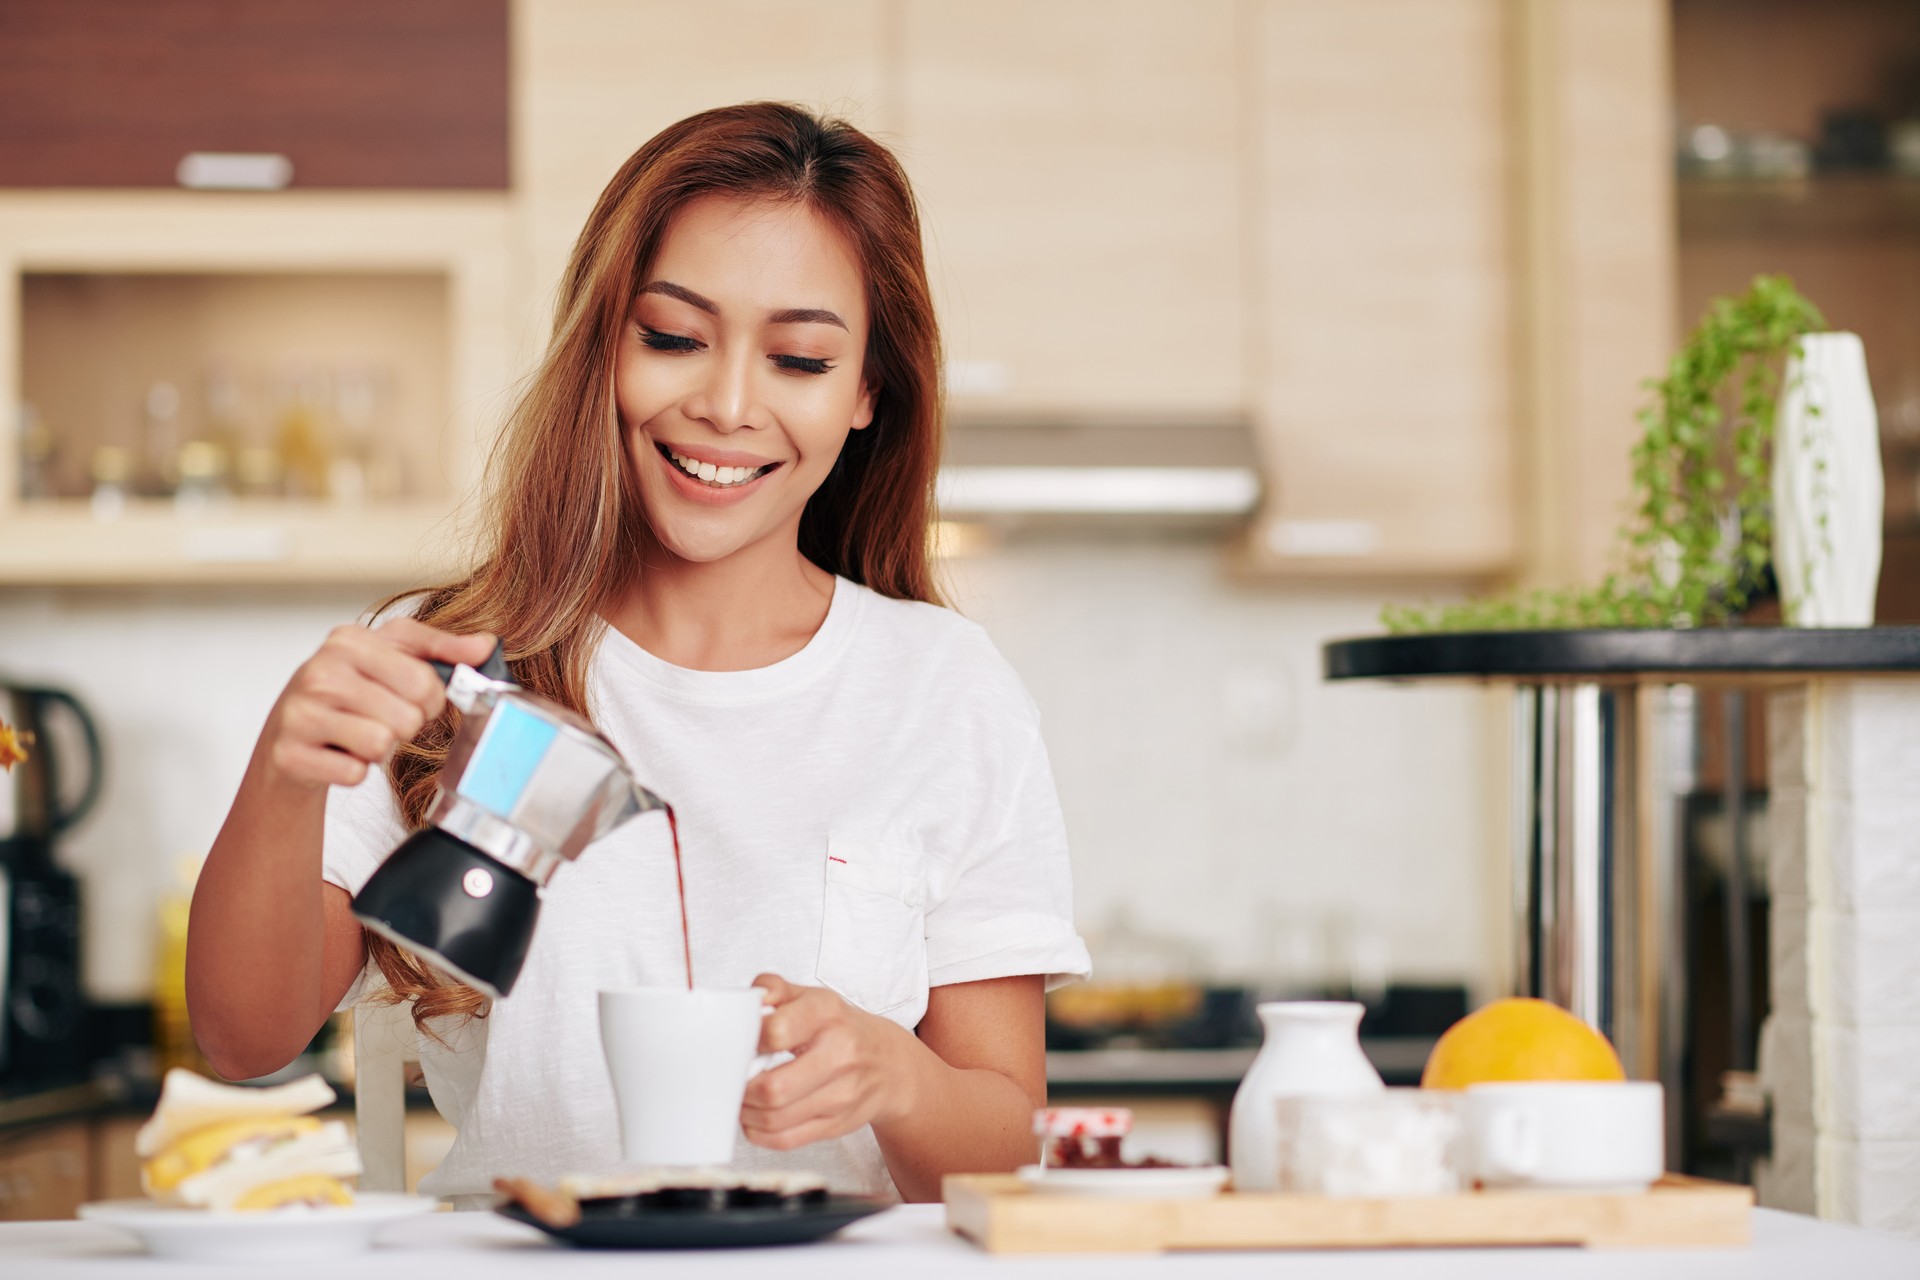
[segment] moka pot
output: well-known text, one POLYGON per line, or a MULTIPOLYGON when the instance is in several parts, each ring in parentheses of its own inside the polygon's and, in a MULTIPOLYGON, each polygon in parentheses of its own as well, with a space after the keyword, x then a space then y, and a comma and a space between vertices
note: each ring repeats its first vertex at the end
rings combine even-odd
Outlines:
POLYGON ((541 891, 560 867, 578 856, 590 843, 637 814, 667 807, 663 800, 636 782, 618 752, 584 718, 511 682, 499 647, 480 668, 434 663, 462 720, 439 776, 437 794, 426 825, 400 844, 353 899, 352 910, 363 925, 493 998, 507 996, 521 971, 537 923, 541 891))

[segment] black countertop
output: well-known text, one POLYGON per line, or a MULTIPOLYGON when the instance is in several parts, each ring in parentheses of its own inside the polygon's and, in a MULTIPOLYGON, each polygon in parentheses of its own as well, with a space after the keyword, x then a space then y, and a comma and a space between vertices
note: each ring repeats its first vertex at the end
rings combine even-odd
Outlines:
POLYGON ((1665 676, 1686 680, 1713 676, 1754 678, 1830 673, 1920 673, 1920 626, 1825 629, 1763 626, 1731 626, 1693 629, 1602 629, 1465 632, 1365 637, 1328 642, 1323 649, 1323 673, 1328 680, 1446 678, 1547 680, 1621 680, 1665 676))
MULTIPOLYGON (((1230 1095, 1252 1064, 1259 1050, 1256 1046, 1212 1048, 1107 1048, 1080 1050, 1049 1050, 1046 1057, 1049 1092, 1060 1095, 1152 1093, 1173 1096, 1222 1093, 1230 1095)), ((1437 1038, 1431 1035, 1361 1036, 1362 1051, 1388 1084, 1416 1085, 1437 1038)))
POLYGON ((0 1132, 114 1113, 128 1105, 124 1093, 111 1082, 103 1080, 89 1080, 67 1083, 51 1083, 35 1087, 0 1090, 0 1132))

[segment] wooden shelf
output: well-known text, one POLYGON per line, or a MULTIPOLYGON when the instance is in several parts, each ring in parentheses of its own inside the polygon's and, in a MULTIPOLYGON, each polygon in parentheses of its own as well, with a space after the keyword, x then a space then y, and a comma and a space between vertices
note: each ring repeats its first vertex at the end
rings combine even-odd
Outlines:
MULTIPOLYGON (((24 278, 33 273, 283 274, 428 273, 445 280, 445 404, 409 440, 432 470, 432 494, 472 493, 513 379, 526 362, 516 303, 514 210, 508 197, 495 193, 283 192, 269 195, 154 191, 0 191, 0 375, 0 406, 20 401, 24 278)), ((348 506, 269 501, 239 502, 197 513, 182 512, 168 501, 132 502, 116 521, 97 520, 88 501, 20 501, 17 451, 0 449, 0 585, 404 585, 431 579, 450 568, 455 552, 451 496, 385 505, 348 506)))
POLYGON ((237 502, 197 512, 182 512, 166 501, 133 502, 114 520, 97 519, 87 501, 27 502, 0 521, 0 585, 343 585, 402 586, 434 580, 453 571, 459 560, 455 521, 443 504, 351 507, 280 502, 237 502))
POLYGON ((1714 238, 1756 236, 1810 237, 1863 236, 1883 237, 1920 234, 1920 179, 1867 174, 1818 176, 1805 179, 1745 180, 1682 179, 1676 186, 1680 233, 1683 238, 1714 238))

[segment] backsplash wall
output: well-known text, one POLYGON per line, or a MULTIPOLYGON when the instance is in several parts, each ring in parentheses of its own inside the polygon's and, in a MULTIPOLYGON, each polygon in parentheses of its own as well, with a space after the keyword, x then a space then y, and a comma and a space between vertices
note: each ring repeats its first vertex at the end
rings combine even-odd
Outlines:
MULTIPOLYGON (((1218 548, 1174 541, 1054 542, 1007 545, 948 563, 953 602, 987 628, 1038 700, 1075 855, 1077 914, 1100 959, 1102 937, 1137 939, 1108 949, 1109 972, 1166 952, 1201 976, 1305 980, 1358 970, 1492 983, 1502 945, 1488 934, 1504 839, 1498 825, 1505 722, 1492 695, 1469 688, 1324 684, 1317 673, 1321 640, 1376 630, 1380 590, 1336 587, 1241 588, 1222 581, 1218 548)), ((68 687, 94 710, 106 739, 111 777, 97 811, 64 842, 63 861, 86 881, 86 984, 96 999, 144 999, 151 991, 155 905, 183 855, 203 854, 218 829, 262 720, 286 678, 336 624, 356 617, 372 593, 338 590, 270 593, 12 590, 0 599, 0 676, 68 687)))

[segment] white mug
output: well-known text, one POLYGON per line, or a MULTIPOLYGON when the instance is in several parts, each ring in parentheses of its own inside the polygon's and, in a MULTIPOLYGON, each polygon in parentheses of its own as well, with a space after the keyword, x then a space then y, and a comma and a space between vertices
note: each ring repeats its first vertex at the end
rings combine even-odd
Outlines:
POLYGON ((615 1095, 625 1162, 643 1165, 725 1165, 733 1159, 744 1090, 751 1075, 771 1064, 756 1055, 762 1019, 769 1012, 762 989, 719 990, 660 987, 603 990, 598 994, 601 1037, 615 1095))
POLYGON ((1470 1172, 1486 1186, 1597 1190, 1643 1190, 1665 1171, 1663 1087, 1655 1082, 1503 1082, 1469 1086, 1465 1093, 1464 1117, 1470 1172))

